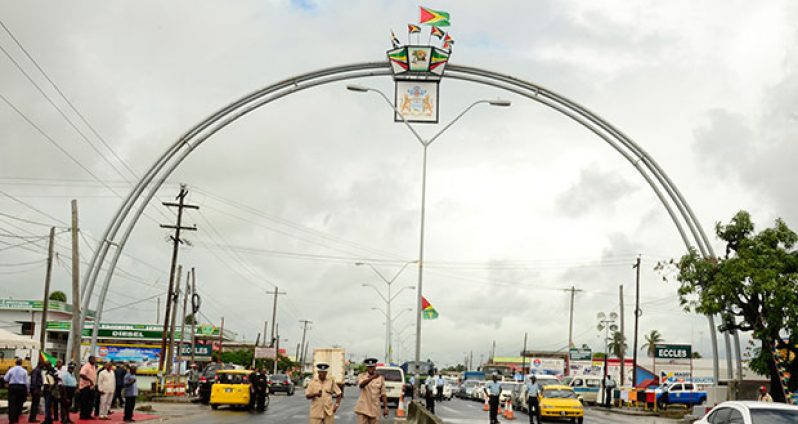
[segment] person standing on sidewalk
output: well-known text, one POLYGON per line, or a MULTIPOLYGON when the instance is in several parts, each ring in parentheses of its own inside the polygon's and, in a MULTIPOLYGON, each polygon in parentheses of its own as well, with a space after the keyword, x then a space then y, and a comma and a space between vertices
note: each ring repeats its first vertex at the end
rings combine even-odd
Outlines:
POLYGON ((116 377, 112 367, 111 362, 106 362, 98 375, 97 382, 97 386, 100 397, 100 411, 99 418, 102 420, 109 420, 108 416, 115 392, 116 386, 116 377))
POLYGON ((93 419, 91 415, 94 402, 97 373, 94 365, 96 360, 92 354, 88 359, 88 362, 81 367, 79 375, 79 406, 80 414, 79 418, 83 420, 89 420, 93 419))
POLYGON ((9 424, 17 424, 22 413, 24 403, 26 399, 28 390, 28 373, 22 366, 22 359, 16 359, 15 366, 7 371, 3 378, 8 388, 8 410, 9 424))
POLYGON ((357 386, 360 390, 360 394, 355 406, 354 412, 356 413, 357 424, 378 424, 380 419, 380 401, 382 401, 383 409, 383 416, 388 416, 388 411, 386 393, 384 378, 376 372, 376 365, 378 361, 376 358, 368 358, 363 361, 367 368, 367 373, 359 374, 357 386))
POLYGON ((60 395, 58 385, 58 379, 55 370, 49 362, 45 362, 43 373, 43 379, 42 392, 44 400, 44 419, 43 424, 52 424, 54 420, 58 422, 58 406, 60 395))
POLYGON ((42 395, 44 364, 46 362, 40 359, 36 366, 31 373, 30 380, 29 391, 31 395, 31 399, 30 412, 28 422, 31 423, 38 423, 37 417, 40 407, 40 403, 42 395))
POLYGON ((131 365, 128 372, 125 376, 124 381, 124 393, 125 401, 123 422, 134 422, 133 415, 137 395, 138 397, 138 391, 136 377, 136 366, 131 365))
POLYGON ((124 403, 122 392, 123 392, 124 378, 127 373, 127 371, 123 363, 116 363, 114 368, 115 380, 115 390, 113 399, 112 404, 112 408, 122 407, 124 403))
POLYGON ((529 416, 530 424, 534 424, 534 418, 536 418, 538 424, 542 423, 541 422, 539 400, 542 388, 540 384, 536 381, 536 377, 532 375, 526 384, 529 416))
POLYGON ((498 375, 494 372, 492 375, 492 381, 488 382, 483 389, 486 396, 488 396, 489 404, 489 414, 490 424, 499 424, 498 415, 499 399, 501 392, 501 385, 498 381, 498 375))
POLYGON ((612 408, 612 393, 616 385, 616 384, 612 378, 612 376, 608 374, 603 381, 604 385, 605 397, 604 403, 607 408, 612 408))
POLYGON ((67 423, 72 422, 69 416, 69 412, 73 412, 73 407, 77 386, 77 381, 73 374, 74 374, 75 364, 71 362, 60 372, 60 376, 64 390, 64 395, 61 401, 62 403, 62 423, 67 423))

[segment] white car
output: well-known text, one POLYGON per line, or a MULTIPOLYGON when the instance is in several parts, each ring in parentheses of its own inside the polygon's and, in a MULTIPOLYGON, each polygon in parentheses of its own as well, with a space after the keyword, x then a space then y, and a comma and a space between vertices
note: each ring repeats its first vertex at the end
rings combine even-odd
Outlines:
POLYGON ((700 420, 694 422, 694 424, 790 424, 798 422, 798 406, 776 403, 771 403, 751 401, 728 401, 720 404, 713 408, 711 412, 706 415, 700 420))
POLYGON ((503 403, 512 399, 512 394, 516 387, 522 384, 519 382, 503 381, 505 382, 500 383, 501 387, 501 391, 500 393, 499 400, 503 406, 503 403))

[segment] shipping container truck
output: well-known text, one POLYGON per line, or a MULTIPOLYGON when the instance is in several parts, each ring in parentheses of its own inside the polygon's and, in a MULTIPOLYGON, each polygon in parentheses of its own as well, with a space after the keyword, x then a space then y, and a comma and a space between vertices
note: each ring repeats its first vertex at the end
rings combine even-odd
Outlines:
POLYGON ((316 372, 316 364, 321 363, 325 363, 330 365, 327 376, 333 378, 337 384, 342 385, 345 383, 346 366, 345 351, 343 348, 315 348, 313 352, 313 372, 315 378, 316 372))

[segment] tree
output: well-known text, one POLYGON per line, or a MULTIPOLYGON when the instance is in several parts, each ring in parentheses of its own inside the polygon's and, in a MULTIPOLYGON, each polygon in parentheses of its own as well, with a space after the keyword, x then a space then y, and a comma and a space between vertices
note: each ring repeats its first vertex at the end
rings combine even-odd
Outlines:
POLYGON ((614 356, 618 358, 625 355, 627 348, 626 339, 624 335, 618 331, 614 331, 608 344, 609 352, 614 356))
POLYGON ((188 325, 194 325, 198 324, 194 315, 195 314, 187 314, 185 318, 185 324, 188 325))
POLYGON ((646 349, 648 357, 654 357, 655 353, 656 345, 665 341, 660 333, 656 330, 652 330, 649 334, 644 335, 645 343, 642 345, 641 350, 646 349))
MULTIPOLYGON (((674 265, 677 271, 676 279, 680 284, 679 291, 680 301, 685 310, 706 314, 719 314, 723 319, 723 330, 751 331, 758 345, 751 349, 751 369, 761 374, 770 376, 772 396, 777 401, 784 401, 777 365, 772 353, 775 348, 789 354, 783 356, 793 358, 786 365, 790 375, 798 375, 798 252, 795 247, 798 237, 780 218, 776 220, 774 226, 756 233, 749 212, 739 211, 727 225, 716 223, 716 236, 725 243, 725 256, 718 258, 703 258, 693 248, 674 265)), ((790 379, 788 391, 798 390, 798 379, 790 379)))
POLYGON ((701 359, 702 357, 702 356, 699 352, 695 351, 693 352, 692 353, 692 358, 695 359, 701 359))
POLYGON ((55 301, 66 302, 67 298, 66 294, 62 291, 53 291, 49 296, 48 300, 55 301))

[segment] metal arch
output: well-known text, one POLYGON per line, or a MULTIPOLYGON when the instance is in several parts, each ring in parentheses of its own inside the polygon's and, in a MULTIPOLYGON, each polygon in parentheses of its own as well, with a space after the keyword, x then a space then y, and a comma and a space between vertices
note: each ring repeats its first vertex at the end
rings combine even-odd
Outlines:
MULTIPOLYGON (((214 134, 241 117, 273 101, 302 90, 343 80, 373 76, 391 75, 390 64, 386 62, 367 62, 323 69, 284 80, 253 92, 224 107, 183 134, 149 169, 127 196, 109 224, 92 258, 81 289, 82 299, 81 328, 84 323, 94 288, 111 244, 117 246, 106 273, 98 301, 92 337, 92 350, 96 349, 96 339, 105 299, 118 260, 130 235, 140 216, 163 183, 192 151, 214 134), (136 203, 140 205, 130 219, 120 241, 113 241, 136 203), (149 191, 142 199, 142 192, 151 185, 149 191)), ((634 166, 656 194, 676 226, 685 245, 689 250, 692 246, 677 215, 657 185, 659 183, 678 210, 682 220, 686 223, 695 242, 703 256, 709 256, 714 254, 701 225, 696 219, 692 210, 670 179, 648 153, 624 134, 597 115, 578 104, 548 89, 513 77, 478 68, 450 64, 444 77, 469 81, 492 86, 524 96, 547 106, 567 116, 582 125, 604 140, 634 166)), ((713 344, 715 382, 718 381, 717 362, 717 346, 713 344)), ((714 325, 710 334, 715 336, 714 325)))

